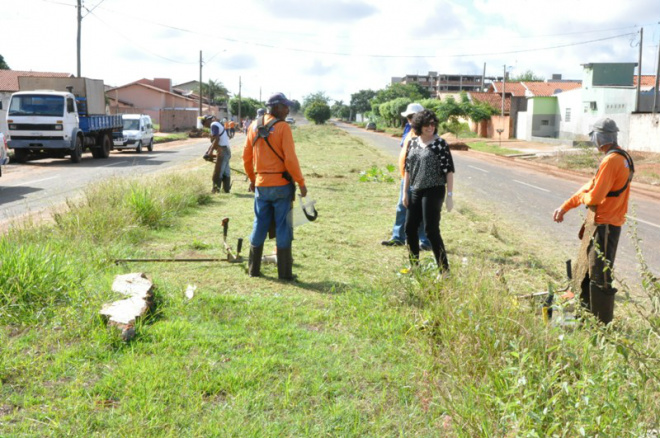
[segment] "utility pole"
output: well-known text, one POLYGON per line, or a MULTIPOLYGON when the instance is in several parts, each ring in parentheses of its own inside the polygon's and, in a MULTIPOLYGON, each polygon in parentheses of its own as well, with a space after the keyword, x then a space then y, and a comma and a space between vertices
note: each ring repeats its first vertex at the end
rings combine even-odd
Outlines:
POLYGON ((638 70, 638 75, 636 95, 636 110, 635 112, 639 113, 640 109, 641 82, 642 74, 641 76, 642 66, 642 59, 643 37, 643 28, 641 28, 640 31, 639 57, 638 70))
POLYGON ((653 108, 652 112, 655 113, 657 112, 657 106, 659 90, 658 90, 660 79, 660 43, 659 41, 658 48, 657 68, 655 80, 653 108))
POLYGON ((200 118, 203 114, 202 105, 202 50, 200 50, 199 63, 199 114, 200 118))
POLYGON ((482 72, 481 83, 481 87, 480 91, 482 92, 486 91, 485 88, 485 80, 486 68, 486 64, 484 61, 483 74, 482 72))
POLYGON ((77 0, 77 26, 78 24, 77 31, 77 77, 81 77, 81 35, 82 15, 81 11, 82 5, 82 0, 77 0))
POLYGON ((242 85, 241 80, 241 76, 239 76, 239 86, 238 105, 238 119, 239 123, 241 119, 241 87, 242 85))
POLYGON ((501 110, 501 114, 502 118, 504 117, 505 99, 505 92, 506 72, 506 63, 504 66, 503 78, 502 95, 501 110))

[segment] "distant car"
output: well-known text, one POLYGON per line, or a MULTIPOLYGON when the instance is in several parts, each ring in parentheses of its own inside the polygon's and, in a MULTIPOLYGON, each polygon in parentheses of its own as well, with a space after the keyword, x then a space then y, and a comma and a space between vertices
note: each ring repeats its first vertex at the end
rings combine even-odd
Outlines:
POLYGON ((295 119, 292 117, 286 117, 285 121, 289 124, 291 125, 295 124, 295 119))
POLYGON ((123 132, 115 132, 113 136, 114 149, 130 149, 135 148, 137 153, 141 153, 143 146, 147 147, 148 151, 153 151, 153 128, 151 119, 149 115, 133 114, 123 114, 123 132))
POLYGON ((4 134, 0 132, 0 177, 2 174, 2 166, 8 164, 9 162, 9 157, 6 139, 5 140, 4 134))

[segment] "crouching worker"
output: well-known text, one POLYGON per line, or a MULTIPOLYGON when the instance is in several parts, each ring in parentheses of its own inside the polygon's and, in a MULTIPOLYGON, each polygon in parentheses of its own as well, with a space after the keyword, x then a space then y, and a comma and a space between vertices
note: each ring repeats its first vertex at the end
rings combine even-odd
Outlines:
POLYGON ((289 107, 293 104, 281 92, 270 97, 267 102, 268 114, 258 117, 250 126, 243 152, 244 169, 250 180, 250 191, 255 191, 254 208, 255 217, 250 240, 251 244, 248 265, 248 274, 253 277, 259 276, 264 243, 271 224, 275 223, 277 253, 278 277, 285 280, 293 280, 292 267, 292 253, 293 227, 291 211, 295 193, 295 182, 299 185, 301 196, 306 196, 307 190, 295 151, 291 128, 284 121, 289 113, 289 107))
POLYGON ((583 306, 597 317, 602 323, 607 324, 613 319, 613 312, 616 289, 612 285, 612 271, 622 226, 625 220, 630 192, 630 184, 634 171, 633 161, 629 154, 621 149, 617 143, 618 128, 613 120, 606 118, 596 122, 590 135, 592 141, 601 153, 605 154, 593 179, 583 186, 570 198, 554 211, 553 218, 555 222, 562 222, 566 212, 582 204, 588 208, 586 220, 580 232, 581 245, 573 273, 575 284, 575 290, 581 289, 580 299, 583 306))
POLYGON ((231 186, 231 176, 229 162, 231 155, 231 149, 229 145, 229 139, 227 131, 214 115, 206 115, 202 121, 203 127, 210 128, 211 134, 211 144, 203 158, 208 161, 214 161, 214 153, 217 153, 212 179, 213 186, 212 193, 219 193, 221 186, 225 193, 229 193, 231 186))

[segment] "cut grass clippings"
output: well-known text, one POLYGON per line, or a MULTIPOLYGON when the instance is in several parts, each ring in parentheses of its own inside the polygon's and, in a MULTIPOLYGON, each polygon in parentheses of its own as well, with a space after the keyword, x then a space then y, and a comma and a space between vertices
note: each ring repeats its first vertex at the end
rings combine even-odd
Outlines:
MULTIPOLYGON (((318 221, 296 229, 293 247, 295 282, 279 282, 275 265, 263 265, 263 278, 248 278, 244 263, 161 263, 114 266, 114 258, 159 257, 223 257, 221 218, 230 217, 228 243, 245 238, 244 256, 253 218, 252 197, 241 178, 235 178, 232 194, 211 196, 205 191, 212 166, 133 181, 111 181, 89 189, 84 200, 69 205, 70 212, 57 215, 55 225, 15 230, 0 240, 2 270, 0 285, 11 284, 12 292, 0 295, 0 436, 80 436, 93 437, 306 436, 641 436, 658 425, 657 351, 645 323, 623 318, 627 310, 617 308, 616 327, 606 332, 586 321, 580 330, 545 326, 531 303, 513 298, 517 293, 531 293, 562 282, 561 263, 564 255, 549 246, 547 236, 517 227, 483 207, 457 197, 455 211, 443 214, 442 229, 452 269, 451 277, 440 281, 428 252, 420 267, 408 276, 398 273, 408 264, 404 248, 383 248, 379 242, 389 236, 400 183, 378 178, 360 182, 360 174, 371 169, 386 169, 396 160, 333 127, 301 126, 293 133, 311 199, 317 200, 318 221), (138 271, 148 272, 156 285, 156 308, 150 317, 137 325, 137 338, 126 344, 96 316, 101 304, 116 298, 108 291, 114 275, 138 271), (183 295, 188 284, 198 287, 191 301, 183 295), (636 360, 638 352, 646 356, 644 364, 636 360)), ((266 242, 265 254, 273 250, 274 242, 266 242)))

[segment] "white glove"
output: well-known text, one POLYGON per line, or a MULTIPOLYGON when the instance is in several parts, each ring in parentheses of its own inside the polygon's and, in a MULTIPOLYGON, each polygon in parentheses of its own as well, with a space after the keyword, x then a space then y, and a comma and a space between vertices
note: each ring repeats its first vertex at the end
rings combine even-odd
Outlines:
POLYGON ((453 208, 453 196, 447 196, 445 202, 447 212, 451 212, 453 208))

